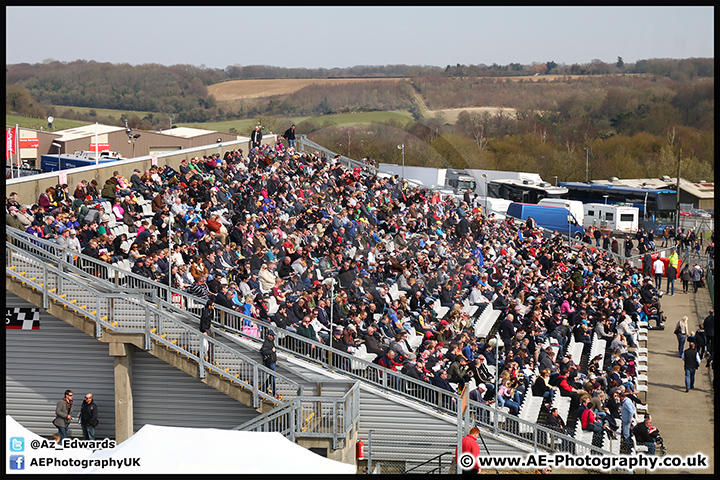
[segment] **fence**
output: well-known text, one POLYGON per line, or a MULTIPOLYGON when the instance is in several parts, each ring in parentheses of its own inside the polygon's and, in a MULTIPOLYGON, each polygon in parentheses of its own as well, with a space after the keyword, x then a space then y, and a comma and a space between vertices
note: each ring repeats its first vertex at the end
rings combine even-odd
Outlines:
MULTIPOLYGON (((233 346, 239 339, 220 330, 214 339, 201 333, 197 330, 198 317, 173 307, 156 296, 157 289, 136 289, 120 287, 97 275, 102 263, 79 254, 75 264, 67 262, 67 253, 54 244, 16 231, 7 233, 6 250, 6 275, 12 279, 42 295, 43 308, 49 308, 51 302, 61 305, 95 323, 95 337, 100 338, 106 330, 111 332, 143 335, 143 348, 148 351, 155 345, 162 346, 198 364, 198 377, 203 378, 210 372, 251 393, 253 408, 258 408, 263 401, 277 406, 296 405, 313 422, 299 421, 294 424, 296 431, 290 436, 294 438, 299 435, 332 438, 335 445, 341 445, 349 431, 357 424, 359 405, 357 384, 342 396, 304 397, 302 386, 293 380, 260 364, 233 346), (280 399, 265 391, 270 382, 274 382, 280 399), (145 300, 149 296, 155 303, 145 300), (83 269, 93 272, 90 276, 83 269)), ((287 430, 278 427, 277 431, 288 435, 287 430)))
MULTIPOLYGON (((307 136, 303 135, 298 137, 297 146, 297 150, 306 153, 318 152, 322 156, 331 158, 336 156, 337 154, 318 144, 307 139, 307 136)), ((339 161, 350 169, 359 168, 372 175, 374 175, 378 172, 378 168, 373 165, 359 161, 340 155, 339 161)))
POLYGON ((342 397, 327 397, 305 396, 294 399, 291 403, 270 411, 243 424, 234 428, 235 430, 273 432, 280 432, 292 441, 304 437, 333 437, 333 449, 343 448, 348 436, 357 425, 359 414, 359 381, 355 383, 342 397))

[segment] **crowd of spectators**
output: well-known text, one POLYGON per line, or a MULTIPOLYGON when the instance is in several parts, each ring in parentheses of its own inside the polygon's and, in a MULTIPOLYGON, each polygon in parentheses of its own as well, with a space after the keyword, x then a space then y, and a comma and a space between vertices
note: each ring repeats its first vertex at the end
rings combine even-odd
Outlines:
POLYGON ((167 166, 134 171, 129 180, 115 172, 100 188, 96 180, 79 182, 71 195, 67 184, 47 189, 33 206, 20 206, 14 193, 6 201, 7 224, 89 256, 112 263, 127 260, 131 271, 253 318, 274 322, 275 326, 352 354, 362 343, 379 365, 455 393, 474 379, 473 400, 504 407, 516 415, 525 395, 543 396, 550 424, 556 416, 549 413, 554 395, 570 396, 572 411, 590 408, 613 433, 622 427, 621 398, 640 403, 632 381, 638 321, 644 317, 644 300, 659 297, 652 280, 628 262, 618 266, 602 248, 569 248, 557 231, 547 236, 530 221, 520 224, 494 218, 468 196, 457 200, 426 188, 412 188, 396 177, 344 167, 337 159, 302 153, 279 144, 254 148, 245 155, 241 149, 182 161, 178 169, 167 166), (501 311, 496 328, 501 340, 476 338, 473 317, 461 306, 464 299, 471 305, 501 311), (573 358, 567 347, 571 340, 590 346, 594 338, 607 340, 608 350, 581 367, 581 358, 573 358), (112 235, 112 219, 128 226, 129 234, 112 235), (409 335, 423 336, 417 348, 410 347, 409 335), (441 318, 435 308, 437 299, 449 311, 441 318), (140 203, 151 203, 152 215, 144 215, 140 203), (98 200, 107 200, 113 208, 106 212, 98 200), (389 294, 394 284, 400 293, 396 299, 389 294), (335 278, 338 284, 331 288, 326 279, 335 278))

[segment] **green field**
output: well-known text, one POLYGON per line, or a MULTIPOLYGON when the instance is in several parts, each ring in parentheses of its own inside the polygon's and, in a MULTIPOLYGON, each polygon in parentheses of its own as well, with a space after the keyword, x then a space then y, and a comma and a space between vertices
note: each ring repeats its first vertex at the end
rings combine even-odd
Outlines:
MULTIPOLYGON (((350 127, 377 122, 384 122, 392 120, 404 123, 412 120, 411 114, 404 111, 388 111, 386 112, 368 112, 348 113, 315 117, 295 117, 287 120, 298 124, 309 120, 320 127, 327 122, 340 126, 350 127)), ((256 123, 257 119, 245 119, 215 122, 197 123, 175 123, 179 127, 189 127, 224 132, 228 132, 234 128, 239 135, 249 134, 256 123)), ((6 115, 6 125, 17 125, 26 128, 49 130, 46 119, 34 118, 12 115, 6 115)), ((94 110, 98 116, 120 118, 123 114, 127 116, 136 115, 143 117, 150 112, 141 112, 81 107, 55 107, 60 110, 71 108, 76 111, 83 112, 94 110)), ((89 122, 56 118, 53 125, 53 131, 63 130, 90 124, 89 122)))
MULTIPOLYGON (((307 121, 310 121, 319 126, 329 122, 341 126, 355 126, 377 122, 384 122, 392 119, 403 123, 412 120, 411 114, 404 112, 397 112, 389 111, 387 112, 365 112, 328 115, 317 117, 295 117, 287 120, 297 124, 307 121)), ((206 129, 227 132, 233 128, 240 134, 249 134, 256 123, 256 119, 245 119, 241 120, 232 120, 216 122, 177 124, 179 126, 206 129)))
POLYGON ((15 115, 10 115, 6 114, 6 125, 9 126, 19 125, 20 127, 38 130, 42 129, 46 131, 56 131, 78 127, 89 124, 86 122, 56 118, 54 119, 53 128, 50 130, 48 128, 48 121, 44 118, 34 118, 15 115))

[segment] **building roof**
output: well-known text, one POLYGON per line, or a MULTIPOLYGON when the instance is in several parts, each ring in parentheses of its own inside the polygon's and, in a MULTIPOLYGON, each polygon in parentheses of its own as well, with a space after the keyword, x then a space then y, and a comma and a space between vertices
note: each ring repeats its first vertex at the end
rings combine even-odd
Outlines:
POLYGON ((125 127, 111 126, 98 124, 94 124, 53 132, 60 136, 56 140, 64 142, 88 137, 92 137, 97 133, 98 135, 111 133, 119 131, 125 131, 125 127))
MULTIPOLYGON (((612 181, 608 180, 593 180, 592 183, 604 185, 620 185, 638 188, 664 188, 669 187, 674 189, 677 185, 677 178, 667 177, 660 178, 621 179, 612 181)), ((699 199, 714 199, 714 182, 692 183, 680 177, 680 189, 699 199)))
POLYGON ((212 130, 201 129, 188 127, 177 127, 160 131, 159 133, 172 136, 187 138, 191 138, 210 134, 217 133, 216 131, 212 130))

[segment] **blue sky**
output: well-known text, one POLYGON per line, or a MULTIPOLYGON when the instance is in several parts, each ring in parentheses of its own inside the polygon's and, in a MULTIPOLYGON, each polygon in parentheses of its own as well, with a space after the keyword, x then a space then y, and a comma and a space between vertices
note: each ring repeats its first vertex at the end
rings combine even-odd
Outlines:
POLYGON ((714 7, 320 7, 47 7, 6 7, 6 63, 38 63, 48 59, 71 61, 79 59, 136 65, 146 63, 203 65, 210 68, 224 68, 230 65, 270 65, 284 67, 324 68, 400 64, 412 65, 499 64, 555 61, 559 64, 588 63, 594 59, 615 64, 619 55, 627 63, 650 58, 714 57, 714 7))

